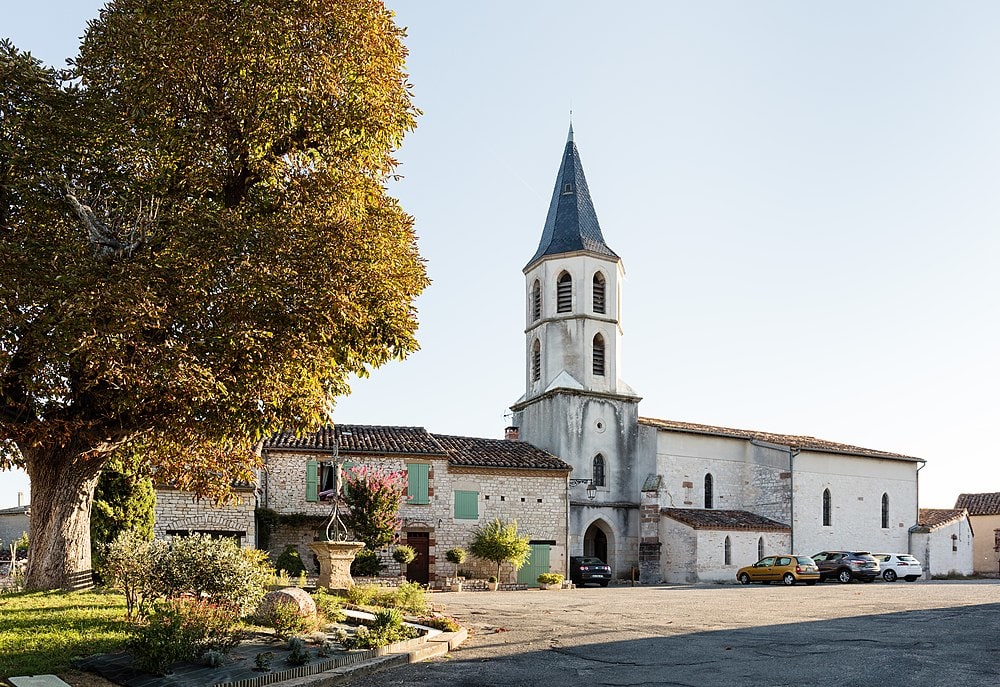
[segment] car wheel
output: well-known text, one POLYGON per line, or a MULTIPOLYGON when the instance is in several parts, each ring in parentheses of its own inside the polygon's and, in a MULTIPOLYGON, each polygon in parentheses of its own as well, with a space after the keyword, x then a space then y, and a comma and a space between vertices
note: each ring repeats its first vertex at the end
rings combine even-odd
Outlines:
POLYGON ((893 582, 897 580, 897 575, 895 571, 891 569, 888 569, 883 572, 883 577, 886 582, 893 582))
POLYGON ((851 571, 846 569, 844 570, 840 570, 837 574, 837 578, 839 582, 844 583, 849 583, 853 577, 851 571))
POLYGON ((917 580, 919 576, 907 576, 903 579, 908 582, 912 582, 917 580))
POLYGON ((746 573, 741 573, 738 577, 738 581, 743 585, 747 585, 751 584, 751 580, 750 576, 746 573))
POLYGON ((782 579, 783 583, 787 586, 795 585, 796 580, 793 574, 789 572, 790 573, 785 573, 782 579))
POLYGON ((609 583, 608 579, 600 582, 601 587, 608 587, 609 583))

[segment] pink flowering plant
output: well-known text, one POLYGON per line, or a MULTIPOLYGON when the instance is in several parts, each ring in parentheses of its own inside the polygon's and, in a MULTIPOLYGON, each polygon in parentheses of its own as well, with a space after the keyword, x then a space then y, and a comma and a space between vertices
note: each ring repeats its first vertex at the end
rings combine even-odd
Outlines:
POLYGON ((357 539, 365 544, 366 548, 374 550, 395 542, 400 525, 398 510, 406 497, 407 477, 405 472, 376 466, 361 465, 347 469, 344 473, 345 489, 343 499, 350 510, 343 520, 357 539))

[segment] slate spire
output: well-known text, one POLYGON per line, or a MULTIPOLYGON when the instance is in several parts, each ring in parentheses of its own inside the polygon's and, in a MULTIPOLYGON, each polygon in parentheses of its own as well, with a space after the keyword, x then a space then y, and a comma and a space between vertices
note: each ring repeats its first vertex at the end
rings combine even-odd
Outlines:
POLYGON ((540 243, 536 252, 529 262, 529 266, 543 257, 578 251, 587 251, 611 257, 618 258, 604 240, 586 181, 579 153, 574 141, 573 127, 571 123, 540 243))

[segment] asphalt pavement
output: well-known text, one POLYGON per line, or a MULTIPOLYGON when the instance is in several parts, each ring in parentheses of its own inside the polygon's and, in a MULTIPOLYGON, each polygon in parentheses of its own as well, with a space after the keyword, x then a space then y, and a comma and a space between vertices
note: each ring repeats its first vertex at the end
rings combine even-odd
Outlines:
POLYGON ((828 685, 832 687, 902 685, 978 687, 1000 685, 1000 583, 991 580, 839 584, 828 582, 811 587, 713 585, 593 588, 549 591, 439 593, 432 597, 436 606, 456 617, 472 631, 469 641, 446 657, 357 678, 352 684, 361 687, 432 684, 453 687, 555 687, 672 685, 690 687, 758 685, 828 685))

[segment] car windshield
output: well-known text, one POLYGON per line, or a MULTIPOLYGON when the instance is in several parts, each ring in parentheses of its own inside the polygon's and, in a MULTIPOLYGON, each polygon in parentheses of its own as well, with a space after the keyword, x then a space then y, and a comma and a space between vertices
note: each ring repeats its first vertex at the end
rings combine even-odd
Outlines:
POLYGON ((907 555, 899 555, 898 558, 900 561, 911 562, 917 562, 917 558, 916 560, 913 556, 907 555))
POLYGON ((584 557, 576 559, 576 564, 583 565, 604 565, 603 561, 597 558, 593 557, 584 557))
POLYGON ((811 558, 804 556, 797 556, 796 559, 799 565, 815 565, 815 562, 811 558))

